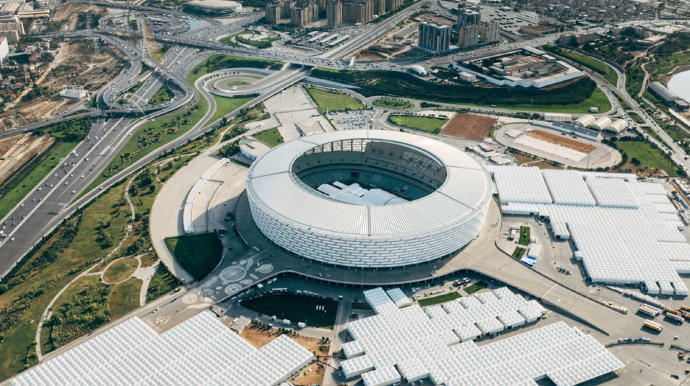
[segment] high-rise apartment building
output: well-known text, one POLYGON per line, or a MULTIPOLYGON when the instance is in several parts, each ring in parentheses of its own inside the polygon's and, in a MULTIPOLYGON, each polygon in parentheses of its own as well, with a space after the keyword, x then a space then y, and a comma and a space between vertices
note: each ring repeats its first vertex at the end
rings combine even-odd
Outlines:
POLYGON ((327 28, 332 29, 338 28, 342 24, 343 14, 342 16, 343 11, 342 4, 339 0, 329 0, 327 7, 327 28))
POLYGON ((441 53, 445 52, 449 49, 450 45, 452 31, 450 26, 427 22, 421 22, 419 25, 419 41, 418 46, 423 49, 437 53, 441 53))

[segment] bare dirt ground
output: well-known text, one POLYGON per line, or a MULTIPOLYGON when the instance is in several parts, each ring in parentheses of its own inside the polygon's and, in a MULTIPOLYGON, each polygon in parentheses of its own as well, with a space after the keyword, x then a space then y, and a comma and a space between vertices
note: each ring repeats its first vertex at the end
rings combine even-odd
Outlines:
POLYGON ((535 157, 523 155, 524 154, 513 153, 512 156, 516 159, 518 166, 534 166, 540 169, 550 169, 563 170, 563 166, 558 166, 550 164, 539 159, 535 157))
POLYGON ((87 91, 92 92, 96 91, 113 78, 122 70, 124 61, 120 58, 120 54, 106 46, 100 46, 98 55, 96 55, 91 41, 83 40, 73 40, 63 47, 70 52, 60 59, 58 64, 39 82, 42 95, 30 101, 23 101, 13 108, 0 114, 0 129, 5 129, 47 119, 62 113, 77 103, 78 100, 59 97, 59 93, 64 85, 76 85, 83 86, 87 91))
POLYGON ((489 135, 489 131, 496 121, 496 119, 488 117, 457 113, 444 127, 441 131, 440 134, 477 140, 483 140, 489 135))
POLYGON ((53 144, 54 138, 47 136, 33 136, 29 134, 22 134, 0 140, 0 157, 3 158, 0 162, 0 186, 4 183, 8 177, 36 154, 41 154, 53 144))
POLYGON ((323 384, 323 380, 325 375, 325 365, 318 362, 314 362, 306 367, 300 371, 300 376, 292 382, 295 386, 304 386, 319 385, 323 384))
POLYGON ((539 130, 532 130, 527 134, 531 137, 551 143, 578 151, 588 154, 596 149, 596 147, 576 140, 570 138, 566 136, 553 134, 549 133, 539 130))

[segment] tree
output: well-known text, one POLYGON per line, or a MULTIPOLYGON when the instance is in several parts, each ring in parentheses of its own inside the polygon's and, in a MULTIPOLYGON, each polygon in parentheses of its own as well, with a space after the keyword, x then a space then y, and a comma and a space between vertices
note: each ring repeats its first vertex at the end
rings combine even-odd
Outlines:
POLYGON ((150 193, 154 193, 156 189, 156 186, 152 184, 149 187, 149 189, 150 193))
POLYGON ((4 293, 8 290, 8 286, 5 284, 0 284, 0 294, 3 294, 4 293))

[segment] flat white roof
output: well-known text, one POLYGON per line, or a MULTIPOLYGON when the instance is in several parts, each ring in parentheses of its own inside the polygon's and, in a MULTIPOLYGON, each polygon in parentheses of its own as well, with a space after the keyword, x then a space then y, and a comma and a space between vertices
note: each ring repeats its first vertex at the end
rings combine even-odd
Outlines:
MULTIPOLYGON (((469 308, 464 308, 459 301, 452 301, 439 306, 426 307, 434 310, 435 317, 428 317, 418 305, 397 310, 390 298, 386 301, 384 291, 380 288, 369 292, 381 311, 375 316, 348 323, 347 328, 356 340, 343 344, 343 350, 349 358, 340 364, 346 377, 351 378, 361 374, 365 385, 381 385, 403 380, 410 382, 428 378, 436 385, 458 386, 463 385, 484 386, 535 385, 534 380, 547 375, 557 386, 575 385, 619 369, 625 366, 593 338, 560 322, 480 346, 469 340, 459 344, 460 334, 472 339, 480 334, 477 325, 492 331, 502 330, 507 325, 518 326, 526 322, 521 312, 510 311, 518 304, 526 301, 521 296, 513 294, 506 287, 484 296, 493 299, 484 304, 474 297, 476 303, 469 308), (476 308, 498 307, 502 310, 498 318, 485 317, 497 310, 476 313, 472 322, 462 323, 463 315, 476 308), (456 339, 450 339, 447 334, 455 335, 456 339)), ((530 307, 541 307, 534 301, 529 301, 530 307)))
POLYGON ((506 170, 502 167, 492 166, 492 170, 495 177, 503 213, 516 214, 536 213, 549 219, 552 232, 563 239, 572 238, 576 247, 575 256, 581 259, 589 277, 595 282, 615 284, 645 284, 647 291, 652 294, 675 294, 687 297, 689 291, 679 276, 683 265, 671 262, 687 255, 690 260, 690 247, 678 229, 678 215, 660 184, 652 182, 640 182, 633 174, 598 173, 552 170, 545 170, 540 173, 546 181, 554 203, 544 203, 546 199, 534 195, 533 190, 524 188, 522 182, 513 176, 505 176, 517 168, 506 170), (508 199, 503 193, 502 188, 508 192, 508 199))
POLYGON ((285 335, 280 336, 260 349, 255 348, 224 325, 210 312, 203 312, 159 335, 138 318, 134 317, 55 357, 22 373, 10 381, 11 386, 68 385, 142 385, 163 384, 174 385, 211 384, 259 386, 278 385, 292 374, 313 360, 313 354, 285 335))

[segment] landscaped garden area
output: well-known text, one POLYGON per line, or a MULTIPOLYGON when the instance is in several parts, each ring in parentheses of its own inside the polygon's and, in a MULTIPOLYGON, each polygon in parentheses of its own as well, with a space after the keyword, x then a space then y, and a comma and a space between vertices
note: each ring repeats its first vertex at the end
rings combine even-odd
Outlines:
POLYGON ((530 227, 528 226, 521 226, 520 229, 520 234, 518 242, 518 244, 526 246, 529 245, 530 239, 530 227))
POLYGON ((309 95, 315 102, 320 113, 325 114, 328 112, 337 112, 344 111, 361 110, 367 107, 358 99, 349 95, 340 92, 310 87, 305 87, 305 89, 309 95))
POLYGON ((441 118, 425 116, 403 115, 390 115, 388 118, 389 122, 399 126, 411 129, 419 130, 431 133, 438 134, 443 126, 448 122, 448 118, 441 118))
POLYGON ((275 316, 280 320, 287 319, 294 323, 303 322, 311 327, 329 328, 333 328, 338 307, 338 301, 328 298, 316 297, 302 294, 290 293, 270 293, 242 300, 241 305, 247 308, 267 316, 275 316), (323 310, 316 310, 317 306, 323 306, 323 310))
POLYGON ((418 300, 419 307, 423 307, 443 303, 462 297, 463 296, 456 291, 445 294, 433 297, 418 300))
POLYGON ((177 260, 195 280, 201 280, 211 273, 221 260, 223 251, 223 246, 216 232, 185 236, 166 238, 165 240, 166 244, 177 260))
POLYGON ((253 135, 254 138, 265 143, 270 147, 274 147, 284 142, 283 138, 277 128, 266 130, 253 135))

